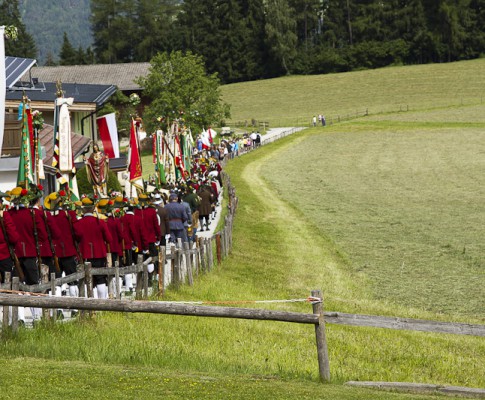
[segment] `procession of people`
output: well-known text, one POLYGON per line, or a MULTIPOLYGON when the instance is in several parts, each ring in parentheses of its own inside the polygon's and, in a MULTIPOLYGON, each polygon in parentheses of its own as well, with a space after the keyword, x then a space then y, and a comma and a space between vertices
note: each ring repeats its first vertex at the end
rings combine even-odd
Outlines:
MULTIPOLYGON (((23 284, 32 285, 40 284, 40 264, 49 266, 49 278, 53 272, 56 278, 76 273, 76 265, 89 261, 94 269, 118 264, 122 268, 135 264, 140 254, 145 259, 152 257, 153 262, 148 265, 150 283, 163 278, 158 276, 158 251, 165 251, 168 243, 177 244, 179 239, 193 247, 198 232, 208 230, 215 217, 221 191, 220 173, 222 169, 218 159, 212 158, 209 152, 204 151, 195 156, 190 175, 150 192, 137 190, 136 197, 128 198, 124 193, 111 191, 107 196, 103 193, 106 173, 103 167, 104 156, 97 146, 93 146, 95 156, 91 157, 89 180, 93 187, 93 193, 81 195, 79 200, 75 200, 67 188, 50 193, 43 200, 43 189, 41 185, 30 184, 28 188, 16 187, 4 193, 0 192, 0 220, 2 228, 0 232, 0 279, 4 284, 6 272, 18 277, 23 284)), ((116 285, 104 275, 93 275, 94 297, 108 299, 109 285, 116 285)), ((79 296, 78 281, 56 288, 55 295, 79 296)), ((133 274, 128 274, 121 279, 126 293, 132 292, 136 283, 133 274)), ((31 309, 33 321, 40 319, 40 309, 31 309)), ((58 317, 63 318, 62 310, 57 310, 58 317)), ((22 311, 18 319, 24 319, 22 311)))

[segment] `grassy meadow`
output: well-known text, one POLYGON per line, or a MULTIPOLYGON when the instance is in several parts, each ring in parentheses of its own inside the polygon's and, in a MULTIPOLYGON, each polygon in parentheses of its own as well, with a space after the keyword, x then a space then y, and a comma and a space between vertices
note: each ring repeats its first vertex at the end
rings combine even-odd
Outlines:
MULTIPOLYGON (((261 109, 261 118, 285 116, 279 106, 280 101, 290 119, 304 111, 304 98, 296 88, 292 97, 288 83, 300 80, 299 88, 307 85, 308 111, 349 110, 365 101, 383 113, 345 123, 303 131, 229 162, 227 169, 240 201, 234 227, 232 254, 211 272, 197 277, 194 286, 168 291, 164 300, 240 301, 306 298, 313 289, 324 289, 326 310, 464 322, 485 323, 483 242, 481 200, 485 192, 481 173, 485 151, 483 111, 479 100, 469 106, 453 103, 449 79, 461 77, 468 97, 480 97, 480 88, 485 88, 485 72, 480 72, 483 61, 413 67, 398 67, 330 76, 294 77, 223 87, 225 97, 234 89, 233 114, 242 118, 258 118, 254 110, 261 109), (406 113, 390 113, 400 101, 398 84, 403 91, 407 85, 426 84, 426 90, 415 92, 415 108, 406 113), (274 96, 260 103, 270 91, 274 96), (374 95, 361 93, 364 86, 374 95), (308 88, 320 88, 318 96, 308 88), (329 104, 317 103, 320 97, 329 104), (467 74, 474 83, 466 83, 467 74)), ((483 338, 327 325, 332 384, 319 384, 314 330, 313 326, 274 322, 100 312, 91 320, 40 326, 34 330, 23 329, 14 337, 5 333, 0 343, 1 399, 34 398, 185 399, 433 399, 441 396, 383 392, 343 386, 348 380, 397 381, 485 388, 485 342, 483 338)), ((287 303, 257 306, 288 311, 312 312, 310 303, 287 303)), ((401 97, 411 99, 411 89, 401 97)))
POLYGON ((227 85, 222 87, 223 99, 231 105, 231 122, 257 120, 268 121, 271 126, 308 126, 313 115, 324 114, 329 122, 340 116, 344 117, 368 110, 370 115, 393 112, 408 108, 412 111, 454 106, 479 104, 484 101, 485 75, 485 58, 470 61, 442 64, 434 64, 411 66, 397 66, 379 69, 344 73, 309 76, 296 76, 227 85))

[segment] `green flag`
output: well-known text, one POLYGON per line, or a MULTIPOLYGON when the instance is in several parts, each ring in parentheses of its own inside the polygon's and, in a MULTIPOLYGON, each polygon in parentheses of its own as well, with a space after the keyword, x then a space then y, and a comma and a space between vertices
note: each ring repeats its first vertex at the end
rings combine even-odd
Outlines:
POLYGON ((30 183, 34 183, 33 164, 31 147, 28 118, 27 105, 24 101, 23 104, 22 114, 21 133, 21 145, 20 152, 19 167, 17 181, 17 186, 25 188, 28 188, 30 183))

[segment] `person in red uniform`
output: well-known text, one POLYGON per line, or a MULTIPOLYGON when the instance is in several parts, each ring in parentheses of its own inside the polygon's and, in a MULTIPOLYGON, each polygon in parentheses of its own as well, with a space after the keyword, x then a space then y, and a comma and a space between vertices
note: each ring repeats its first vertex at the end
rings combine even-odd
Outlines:
POLYGON ((141 228, 143 232, 145 249, 143 247, 144 258, 152 257, 153 263, 148 264, 149 280, 150 282, 153 278, 153 272, 158 270, 158 248, 160 244, 160 225, 158 219, 156 210, 151 203, 150 199, 146 193, 141 193, 138 198, 139 204, 139 208, 135 209, 135 216, 139 217, 141 221, 141 228))
MULTIPOLYGON (((86 197, 81 200, 83 204, 83 217, 74 224, 74 229, 75 237, 78 242, 82 257, 85 261, 90 262, 93 268, 99 268, 106 267, 107 246, 112 240, 107 224, 99 219, 94 213, 95 207, 95 198, 86 197)), ((93 275, 93 286, 97 288, 98 298, 105 299, 108 297, 107 284, 107 277, 100 275, 93 275)))
MULTIPOLYGON (((134 202, 126 200, 126 211, 121 220, 125 247, 127 250, 129 265, 136 263, 138 255, 142 253, 143 243, 143 232, 141 229, 141 221, 138 216, 135 216, 134 211, 134 202)), ((125 289, 132 291, 133 289, 133 276, 131 273, 125 275, 125 289)))
POLYGON ((39 283, 40 278, 38 261, 40 257, 40 243, 44 243, 48 240, 45 230, 37 230, 37 238, 34 233, 34 221, 36 227, 42 225, 43 221, 40 215, 27 207, 32 199, 32 194, 28 190, 18 187, 11 190, 11 201, 15 206, 8 211, 19 234, 19 238, 14 249, 25 277, 24 283, 28 285, 34 285, 39 283))
POLYGON ((0 231, 0 283, 5 283, 5 275, 8 271, 12 277, 14 261, 11 257, 9 246, 15 246, 15 245, 19 239, 19 236, 12 219, 8 212, 4 212, 3 205, 3 198, 8 196, 6 193, 0 192, 0 224, 2 225, 0 231))
MULTIPOLYGON (((40 214, 36 213, 34 209, 29 208, 29 204, 39 198, 39 190, 28 190, 24 188, 16 187, 10 192, 10 202, 15 206, 8 211, 18 232, 19 238, 15 247, 15 252, 19 261, 20 266, 24 275, 24 283, 28 285, 35 285, 40 282, 39 263, 41 256, 40 244, 48 241, 45 230, 38 230, 37 227, 43 225, 43 220, 40 214)), ((32 316, 34 321, 41 319, 41 309, 37 308, 31 307, 32 316)), ((19 320, 24 320, 24 308, 19 306, 19 320)), ((14 276, 18 276, 17 270, 14 270, 14 276)))
MULTIPOLYGON (((55 229, 60 232, 60 236, 53 239, 56 254, 58 259, 60 270, 67 276, 76 272, 76 268, 78 263, 82 262, 80 255, 77 249, 77 244, 74 239, 74 225, 77 221, 76 212, 71 209, 69 200, 67 194, 63 189, 59 191, 51 193, 44 201, 48 223, 56 227, 55 229)), ((78 281, 69 282, 69 295, 72 297, 79 297, 78 281)))
MULTIPOLYGON (((97 207, 98 211, 106 216, 105 222, 111 235, 112 239, 109 245, 109 250, 111 258, 111 266, 116 266, 121 258, 123 253, 122 244, 122 238, 123 236, 120 219, 113 214, 114 199, 105 199, 107 198, 99 200, 97 207)), ((109 281, 108 285, 113 288, 113 292, 115 292, 115 278, 113 277, 109 281)))

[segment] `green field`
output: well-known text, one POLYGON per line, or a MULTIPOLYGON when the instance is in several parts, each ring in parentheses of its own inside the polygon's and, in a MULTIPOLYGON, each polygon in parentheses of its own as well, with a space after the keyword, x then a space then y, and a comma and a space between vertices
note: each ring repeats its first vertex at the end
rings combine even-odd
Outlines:
POLYGON ((323 113, 329 121, 336 120, 338 116, 345 117, 368 111, 371 115, 408 109, 413 110, 427 110, 440 107, 480 104, 485 100, 485 58, 463 62, 386 68, 345 73, 310 76, 293 76, 282 78, 227 85, 222 87, 223 99, 231 105, 231 121, 249 121, 253 119, 271 122, 269 126, 308 126, 313 115, 323 113))
MULTIPOLYGON (((198 276, 194 286, 168 291, 166 300, 263 300, 304 298, 314 289, 324 289, 326 310, 463 322, 485 323, 483 239, 481 224, 485 216, 481 206, 484 193, 484 113, 478 97, 485 86, 482 60, 472 62, 366 71, 349 74, 290 78, 231 86, 241 88, 232 111, 260 109, 262 119, 274 116, 295 118, 302 112, 304 99, 297 90, 291 97, 287 83, 300 80, 299 88, 308 85, 308 107, 318 112, 317 96, 309 90, 326 82, 329 108, 348 111, 364 100, 385 112, 348 122, 301 132, 232 161, 227 167, 240 202, 234 228, 232 254, 209 274, 198 276), (398 77, 408 82, 428 83, 425 90, 415 91, 414 106, 409 112, 389 113, 399 101, 398 77), (475 104, 460 105, 449 88, 451 77, 460 78, 468 99, 475 97, 475 104), (270 92, 282 94, 273 102, 258 103, 270 92), (357 89, 359 84, 373 90, 373 96, 357 89)), ((411 399, 439 397, 392 393, 345 387, 343 383, 350 380, 397 381, 485 388, 485 342, 483 338, 327 325, 332 384, 319 384, 314 327, 285 323, 134 314, 98 313, 93 320, 21 331, 15 338, 5 334, 0 344, 2 398, 56 398, 233 399, 411 399)), ((290 303, 259 307, 293 311, 312 312, 308 303, 290 303)))
MULTIPOLYGON (((371 289, 371 297, 400 305, 452 315, 472 317, 485 321, 485 233, 480 222, 485 220, 483 201, 485 197, 485 127, 418 123, 393 123, 387 121, 343 124, 326 129, 315 130, 265 163, 263 169, 265 178, 275 187, 279 195, 300 210, 309 222, 315 225, 315 231, 329 237, 339 248, 347 266, 355 278, 371 289), (304 175, 290 172, 306 170, 304 175)), ((485 115, 485 106, 481 110, 485 115)))

